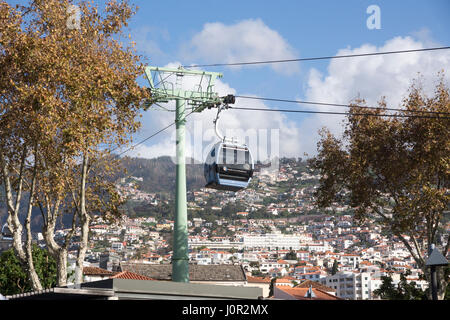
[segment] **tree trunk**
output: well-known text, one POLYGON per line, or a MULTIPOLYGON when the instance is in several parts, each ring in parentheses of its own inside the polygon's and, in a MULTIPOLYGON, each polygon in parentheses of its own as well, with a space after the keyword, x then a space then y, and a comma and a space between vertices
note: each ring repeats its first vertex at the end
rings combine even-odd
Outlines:
MULTIPOLYGON (((29 194, 29 198, 27 214, 25 225, 27 233, 26 249, 27 267, 28 274, 30 279, 32 283, 32 286, 35 291, 39 291, 43 289, 39 278, 35 269, 32 253, 32 245, 31 222, 31 216, 33 205, 32 206, 35 189, 36 179, 36 168, 37 164, 35 163, 35 165, 32 180, 29 194)), ((35 161, 36 163, 36 155, 35 157, 35 161)))
POLYGON ((44 224, 43 231, 44 238, 50 254, 54 257, 57 263, 57 286, 65 286, 67 283, 67 248, 62 247, 56 243, 54 237, 55 225, 56 221, 55 216, 57 216, 49 212, 47 212, 48 219, 46 224, 44 224))
MULTIPOLYGON (((436 268, 437 282, 437 292, 438 300, 444 300, 448 283, 447 282, 445 279, 444 271, 444 267, 438 267, 436 268)), ((431 289, 430 287, 430 291, 431 293, 431 289)))
POLYGON ((23 263, 26 261, 26 257, 25 253, 23 249, 22 238, 22 226, 18 218, 18 211, 20 208, 20 192, 16 197, 16 205, 14 205, 13 194, 10 178, 10 173, 8 169, 8 165, 3 157, 3 153, 0 153, 0 161, 2 172, 3 179, 3 183, 5 190, 5 197, 7 208, 8 215, 7 219, 7 223, 9 228, 13 235, 13 246, 16 253, 20 261, 23 263))
POLYGON ((80 216, 81 236, 78 254, 77 257, 75 275, 75 283, 78 284, 82 283, 83 277, 83 265, 88 245, 88 237, 89 231, 90 217, 86 209, 86 185, 87 175, 88 161, 88 157, 87 153, 83 156, 82 171, 80 189, 80 210, 78 211, 80 216))
POLYGON ((58 287, 62 287, 67 285, 67 249, 62 247, 57 252, 56 258, 57 264, 57 285, 58 287))
POLYGON ((83 281, 83 265, 86 253, 88 246, 88 238, 90 218, 87 214, 86 216, 81 216, 80 218, 81 230, 81 236, 78 254, 77 257, 75 275, 75 283, 80 285, 83 281))
POLYGON ((5 189, 5 194, 8 211, 8 219, 7 217, 8 226, 13 234, 13 247, 17 255, 22 266, 26 270, 34 290, 42 290, 42 286, 34 266, 32 251, 32 240, 30 223, 32 207, 32 199, 34 195, 36 176, 36 168, 35 168, 32 179, 26 221, 27 239, 25 245, 25 251, 22 239, 22 234, 23 228, 20 222, 19 217, 20 204, 24 177, 24 167, 26 155, 26 148, 24 148, 21 161, 21 165, 19 173, 19 179, 18 188, 16 196, 16 203, 14 206, 13 192, 10 180, 10 174, 6 163, 0 153, 0 160, 2 168, 3 182, 5 189))

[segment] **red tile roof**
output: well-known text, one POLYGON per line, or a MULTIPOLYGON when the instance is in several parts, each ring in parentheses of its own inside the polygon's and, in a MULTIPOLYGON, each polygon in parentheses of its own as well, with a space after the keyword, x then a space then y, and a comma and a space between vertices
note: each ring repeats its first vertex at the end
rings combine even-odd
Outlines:
POLYGON ((280 290, 286 293, 297 300, 342 300, 342 299, 316 288, 312 288, 313 292, 316 296, 313 298, 309 298, 305 297, 306 293, 308 292, 309 288, 303 288, 293 287, 295 288, 281 286, 280 287, 276 287, 277 290, 280 290))
POLYGON ((277 263, 280 264, 289 264, 287 261, 283 260, 278 260, 277 263))
POLYGON ((271 278, 269 277, 259 277, 247 276, 247 282, 250 283, 269 283, 271 282, 271 278))
POLYGON ((114 275, 114 272, 104 269, 97 267, 83 267, 83 274, 89 276, 109 276, 114 275))
MULTIPOLYGON (((286 279, 280 278, 281 279, 276 279, 276 283, 278 284, 285 283, 292 284, 292 282, 293 280, 286 279)), ((297 280, 296 278, 295 280, 297 280)))
POLYGON ((279 280, 287 280, 291 281, 293 280, 297 280, 297 278, 290 276, 285 276, 281 278, 276 279, 279 280))
POLYGON ((109 278, 114 279, 122 279, 139 280, 154 280, 152 278, 134 273, 129 271, 124 271, 120 272, 109 278))
POLYGON ((324 285, 318 282, 310 280, 306 280, 296 286, 296 288, 308 288, 311 286, 314 288, 319 289, 326 292, 336 292, 336 290, 330 287, 324 285))

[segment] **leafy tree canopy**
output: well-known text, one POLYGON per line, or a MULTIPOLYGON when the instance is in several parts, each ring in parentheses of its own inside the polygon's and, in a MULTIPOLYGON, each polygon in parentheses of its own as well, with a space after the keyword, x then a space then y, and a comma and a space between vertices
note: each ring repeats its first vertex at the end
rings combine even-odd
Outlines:
MULTIPOLYGON (((450 109, 449 89, 441 73, 433 97, 428 97, 418 81, 413 82, 408 94, 402 103, 402 110, 395 113, 396 117, 392 117, 385 100, 381 99, 377 109, 363 109, 365 102, 359 99, 351 107, 342 139, 335 137, 326 129, 321 130, 322 138, 318 145, 318 155, 309 161, 312 168, 321 174, 320 185, 316 193, 316 202, 319 207, 328 207, 337 202, 347 201, 354 210, 354 219, 360 224, 370 217, 375 217, 382 226, 403 243, 424 273, 428 281, 431 280, 429 270, 425 265, 426 253, 431 244, 436 244, 444 212, 448 211, 450 196, 448 192, 450 185, 450 120, 448 116, 450 109)), ((442 267, 437 274, 440 282, 439 296, 442 300, 449 277, 444 277, 442 267)), ((450 243, 447 238, 440 251, 446 256, 450 243)))
MULTIPOLYGON (((4 295, 12 295, 32 291, 32 286, 28 278, 26 271, 19 261, 12 248, 5 251, 0 255, 0 293, 4 295)), ((56 262, 53 257, 48 254, 48 252, 42 249, 37 246, 33 246, 33 258, 36 270, 42 285, 45 288, 50 288, 56 286, 56 262)))

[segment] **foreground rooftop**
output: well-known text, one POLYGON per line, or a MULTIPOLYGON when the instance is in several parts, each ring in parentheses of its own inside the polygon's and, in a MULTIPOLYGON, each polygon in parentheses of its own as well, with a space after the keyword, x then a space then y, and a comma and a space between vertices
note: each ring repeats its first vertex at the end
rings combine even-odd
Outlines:
POLYGON ((247 299, 252 300, 261 299, 263 294, 261 288, 218 285, 190 283, 182 283, 167 281, 137 280, 115 278, 85 283, 78 288, 54 288, 10 296, 6 296, 8 300, 237 300, 247 299))

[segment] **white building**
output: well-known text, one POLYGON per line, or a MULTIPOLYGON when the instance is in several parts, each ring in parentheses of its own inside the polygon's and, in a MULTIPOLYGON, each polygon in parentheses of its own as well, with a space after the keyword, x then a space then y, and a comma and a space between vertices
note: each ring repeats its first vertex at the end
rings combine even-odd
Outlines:
MULTIPOLYGON (((333 276, 330 275, 320 280, 321 283, 336 290, 336 295, 341 298, 354 300, 377 299, 373 293, 376 290, 380 288, 382 281, 379 272, 372 274, 368 272, 357 273, 351 272, 339 272, 333 276)), ((407 280, 408 282, 415 281, 417 287, 424 290, 428 287, 428 283, 426 281, 416 278, 412 278, 407 280)), ((393 274, 393 283, 396 287, 400 280, 399 274, 393 274)))
POLYGON ((218 241, 202 240, 201 240, 194 238, 189 237, 188 240, 188 245, 190 249, 195 249, 201 247, 206 247, 210 249, 223 250, 229 250, 234 249, 241 250, 243 247, 243 242, 235 242, 227 240, 218 241))
POLYGON ((317 243, 302 245, 302 247, 306 247, 309 252, 324 252, 329 251, 333 249, 327 242, 323 242, 325 243, 317 243))
POLYGON ((296 255, 298 260, 307 261, 310 259, 310 253, 308 251, 304 251, 300 250, 296 252, 296 255))
POLYGON ((323 278, 327 275, 323 274, 320 270, 315 271, 303 272, 302 270, 298 270, 296 269, 293 274, 293 276, 297 279, 302 281, 309 280, 319 282, 321 278, 323 278))
POLYGON ((318 280, 324 277, 328 275, 327 274, 319 265, 313 265, 313 263, 307 263, 304 265, 298 265, 294 266, 291 270, 291 275, 297 279, 302 280, 310 280, 318 282, 320 281, 318 280))
POLYGON ((300 249, 300 236, 282 234, 278 234, 270 233, 272 234, 252 235, 245 235, 243 238, 243 248, 265 248, 269 250, 279 249, 281 250, 285 249, 292 250, 296 250, 300 249))
POLYGON ((123 250, 124 246, 123 247, 123 243, 119 242, 113 242, 111 246, 112 249, 115 250, 119 250, 119 251, 123 250))
POLYGON ((270 270, 275 268, 280 269, 285 268, 289 268, 289 264, 282 260, 277 260, 279 261, 266 261, 261 263, 260 266, 260 271, 264 273, 268 273, 269 271, 270 270))
POLYGON ((340 257, 339 261, 342 265, 349 266, 354 269, 358 266, 361 261, 361 257, 359 255, 355 254, 342 254, 340 257))
POLYGON ((252 262, 256 262, 260 260, 258 254, 250 252, 244 252, 242 259, 245 261, 252 262))
POLYGON ((334 275, 330 275, 321 279, 321 283, 336 290, 336 296, 345 299, 358 300, 362 300, 371 299, 372 296, 371 291, 371 277, 370 273, 339 272, 334 275))

